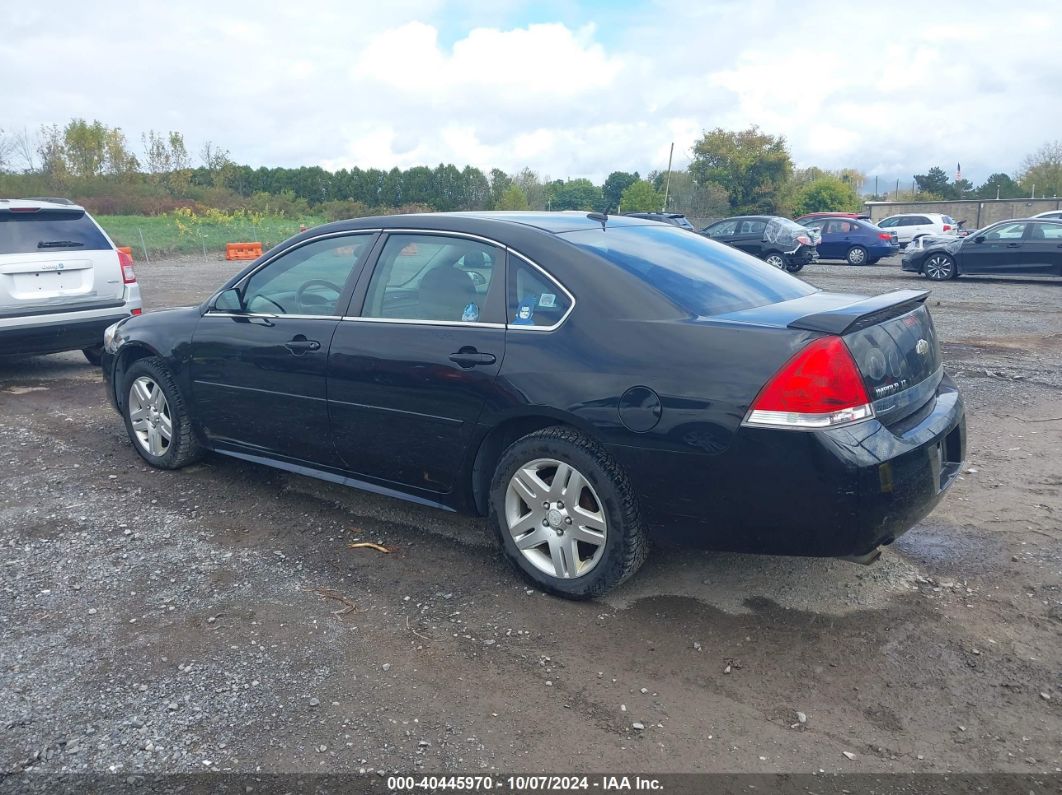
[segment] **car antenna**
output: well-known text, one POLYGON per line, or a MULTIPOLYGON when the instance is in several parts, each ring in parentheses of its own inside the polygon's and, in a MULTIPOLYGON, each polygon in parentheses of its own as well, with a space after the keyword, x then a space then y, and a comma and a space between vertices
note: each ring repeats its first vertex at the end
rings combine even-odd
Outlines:
POLYGON ((608 205, 602 213, 594 212, 588 213, 587 217, 592 220, 600 221, 603 230, 605 229, 609 214, 612 210, 611 205, 608 205))

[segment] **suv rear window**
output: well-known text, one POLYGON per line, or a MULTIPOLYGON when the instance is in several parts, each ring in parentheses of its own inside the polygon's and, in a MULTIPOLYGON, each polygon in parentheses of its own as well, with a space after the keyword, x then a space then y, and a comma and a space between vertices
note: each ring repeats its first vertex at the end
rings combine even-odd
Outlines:
POLYGON ((65 210, 59 211, 43 210, 36 212, 20 212, 0 211, 0 254, 33 253, 52 251, 61 252, 111 249, 110 244, 98 228, 82 210, 65 210))
POLYGON ((590 253, 600 256, 642 280, 648 287, 661 293, 675 305, 697 316, 710 316, 775 303, 808 295, 817 291, 798 279, 738 250, 671 226, 652 227, 640 226, 582 230, 558 235, 590 253))

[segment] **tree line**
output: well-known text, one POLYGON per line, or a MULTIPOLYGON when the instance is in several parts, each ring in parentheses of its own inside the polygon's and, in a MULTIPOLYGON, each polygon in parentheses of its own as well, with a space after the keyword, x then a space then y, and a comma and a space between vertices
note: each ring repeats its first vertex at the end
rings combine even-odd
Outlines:
MULTIPOLYGON (((646 173, 614 171, 599 185, 587 179, 552 179, 527 168, 514 173, 448 164, 400 169, 354 168, 329 171, 318 166, 258 168, 236 163, 226 149, 208 140, 193 155, 180 131, 147 131, 135 149, 121 128, 77 118, 64 125, 45 125, 34 133, 0 131, 0 196, 68 195, 98 213, 157 214, 188 206, 251 210, 293 216, 311 212, 337 218, 381 212, 433 210, 565 210, 656 211, 665 208, 699 219, 746 213, 796 214, 824 210, 859 210, 866 177, 856 169, 796 168, 784 138, 753 127, 738 132, 719 128, 704 132, 693 148, 689 168, 646 173)), ((998 172, 976 188, 966 180, 951 181, 939 166, 913 178, 909 191, 871 198, 899 199, 1010 198, 1027 194, 1032 185, 1041 196, 1062 192, 1062 142, 1054 142, 1028 157, 1015 178, 998 172)))

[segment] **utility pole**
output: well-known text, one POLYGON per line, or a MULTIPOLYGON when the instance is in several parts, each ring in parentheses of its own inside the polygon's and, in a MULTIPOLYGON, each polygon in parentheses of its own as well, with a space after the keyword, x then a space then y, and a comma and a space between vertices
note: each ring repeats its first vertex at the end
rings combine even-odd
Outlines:
POLYGON ((662 210, 661 212, 666 212, 667 204, 669 193, 670 174, 672 166, 672 162, 674 146, 674 142, 672 142, 670 149, 668 167, 665 185, 665 192, 662 210))

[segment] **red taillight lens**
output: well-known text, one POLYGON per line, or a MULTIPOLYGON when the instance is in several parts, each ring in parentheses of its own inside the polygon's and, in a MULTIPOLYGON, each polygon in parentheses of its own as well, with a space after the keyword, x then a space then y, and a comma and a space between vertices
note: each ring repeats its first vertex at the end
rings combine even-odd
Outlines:
POLYGON ((891 240, 891 234, 886 232, 881 232, 883 233, 879 233, 879 238, 883 240, 891 240))
POLYGON ((9 209, 13 213, 35 213, 40 211, 40 208, 30 207, 13 207, 9 209))
POLYGON ((948 224, 944 224, 943 227, 943 231, 947 232, 952 230, 952 226, 948 224))
POLYGON ((135 316, 143 314, 142 313, 142 309, 138 308, 135 308, 131 310, 131 315, 135 316))
POLYGON ((123 283, 130 284, 137 282, 133 268, 133 260, 130 255, 123 251, 117 251, 122 273, 123 283))
POLYGON ((850 352, 841 337, 831 336, 815 340, 786 363, 763 388, 753 402, 744 424, 750 426, 761 426, 791 429, 817 429, 834 427, 870 418, 874 413, 862 377, 850 352))

